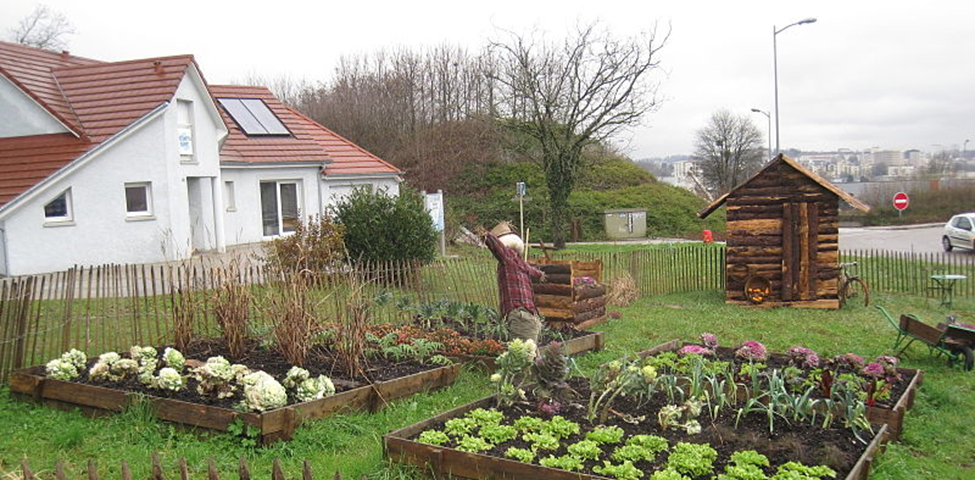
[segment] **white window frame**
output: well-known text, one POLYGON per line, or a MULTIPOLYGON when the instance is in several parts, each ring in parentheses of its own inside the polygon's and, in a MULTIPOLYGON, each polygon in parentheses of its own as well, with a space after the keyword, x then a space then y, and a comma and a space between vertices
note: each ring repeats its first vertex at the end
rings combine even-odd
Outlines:
POLYGON ((128 182, 124 184, 123 195, 123 200, 125 207, 127 220, 141 220, 154 218, 153 209, 153 199, 151 182, 128 182), (144 189, 146 196, 146 210, 142 211, 130 211, 128 203, 127 194, 128 189, 133 188, 138 188, 140 187, 144 189))
POLYGON ((236 211, 236 196, 235 181, 228 180, 224 182, 224 200, 226 211, 231 212, 236 211))
POLYGON ((44 215, 44 219, 45 225, 53 226, 60 225, 73 224, 74 220, 73 216, 74 212, 72 202, 71 187, 63 191, 47 202, 42 205, 42 215, 44 215), (61 196, 65 196, 66 211, 66 215, 62 216, 53 216, 49 217, 44 210, 48 205, 56 200, 61 196))
POLYGON ((193 101, 184 99, 176 99, 177 121, 177 149, 182 163, 196 163, 196 158, 195 152, 194 109, 193 101), (184 134, 189 136, 189 152, 183 150, 183 143, 179 140, 184 134), (182 118, 181 112, 185 106, 187 112, 186 119, 182 118))
POLYGON ((258 193, 259 201, 261 206, 260 210, 261 230, 263 238, 268 239, 286 236, 293 234, 293 231, 287 232, 283 231, 284 221, 283 216, 281 186, 286 184, 295 186, 296 207, 297 217, 301 220, 301 212, 303 193, 302 184, 302 180, 296 179, 264 179, 258 181, 258 193), (275 186, 275 190, 277 213, 277 222, 278 230, 276 234, 272 235, 265 235, 263 227, 263 200, 261 190, 261 185, 266 183, 273 183, 275 186))

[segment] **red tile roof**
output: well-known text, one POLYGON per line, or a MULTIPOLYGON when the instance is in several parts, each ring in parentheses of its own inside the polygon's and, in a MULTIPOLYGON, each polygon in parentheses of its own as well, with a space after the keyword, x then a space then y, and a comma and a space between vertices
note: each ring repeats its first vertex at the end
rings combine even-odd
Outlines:
POLYGON ((325 168, 325 176, 335 175, 402 174, 401 170, 311 119, 293 109, 289 108, 291 112, 301 118, 307 134, 328 151, 333 161, 325 168))
POLYGON ((267 87, 243 86, 220 86, 210 85, 211 95, 216 98, 260 98, 293 134, 289 137, 248 136, 238 127, 230 115, 221 107, 221 112, 231 132, 221 152, 221 161, 226 162, 256 163, 305 162, 329 163, 324 168, 325 175, 374 174, 400 174, 400 170, 293 109, 286 106, 276 98, 267 87))
POLYGON ((74 160, 90 148, 91 143, 67 133, 1 139, 0 144, 0 207, 18 196, 74 160))
POLYGON ((189 65, 195 62, 190 55, 117 62, 102 62, 0 41, 0 72, 55 116, 79 137, 73 141, 68 139, 72 134, 44 135, 0 139, 0 159, 3 176, 0 182, 0 207, 73 160, 172 98, 189 65))

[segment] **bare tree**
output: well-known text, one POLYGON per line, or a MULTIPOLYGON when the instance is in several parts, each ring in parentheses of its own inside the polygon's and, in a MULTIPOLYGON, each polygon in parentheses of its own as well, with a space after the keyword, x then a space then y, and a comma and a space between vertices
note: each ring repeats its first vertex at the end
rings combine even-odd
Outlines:
POLYGON ((707 125, 696 132, 695 151, 693 158, 702 181, 713 197, 729 191, 758 170, 763 163, 764 157, 763 143, 764 139, 760 129, 746 116, 733 114, 727 110, 719 110, 712 115, 707 125))
POLYGON ((506 39, 491 41, 490 50, 498 65, 490 77, 496 81, 499 116, 511 120, 511 125, 538 143, 538 158, 544 169, 550 196, 550 218, 554 244, 563 248, 566 240, 565 227, 568 222, 568 198, 574 187, 583 163, 582 152, 586 146, 606 141, 624 129, 639 123, 645 114, 658 108, 660 101, 653 75, 659 68, 658 52, 667 39, 658 39, 654 31, 632 38, 616 38, 604 27, 594 23, 581 26, 561 43, 550 42, 534 33, 528 36, 505 31, 506 39))
POLYGON ((266 87, 280 100, 288 106, 295 107, 299 104, 302 93, 314 87, 305 79, 296 79, 287 74, 277 75, 263 75, 253 70, 242 79, 233 79, 230 83, 236 85, 257 86, 266 87))
POLYGON ((13 42, 29 46, 50 50, 60 50, 66 48, 68 44, 66 37, 76 33, 74 27, 65 15, 44 5, 37 5, 33 12, 19 22, 18 26, 10 30, 10 36, 13 42))

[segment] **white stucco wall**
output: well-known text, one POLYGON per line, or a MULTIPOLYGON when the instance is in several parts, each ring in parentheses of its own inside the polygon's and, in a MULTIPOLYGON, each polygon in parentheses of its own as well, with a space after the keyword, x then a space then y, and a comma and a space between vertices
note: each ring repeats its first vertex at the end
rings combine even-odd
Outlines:
POLYGON ((323 180, 323 189, 326 207, 336 204, 351 193, 354 188, 365 185, 371 185, 374 193, 386 188, 387 193, 394 196, 398 196, 399 192, 399 178, 394 176, 364 176, 360 177, 340 177, 342 178, 326 177, 323 180))
POLYGON ((0 75, 0 138, 68 132, 68 129, 46 110, 38 104, 4 76, 0 75))
MULTIPOLYGON (((200 216, 204 231, 216 232, 214 214, 215 203, 209 185, 219 182, 220 171, 217 139, 226 128, 216 115, 206 110, 210 100, 195 70, 191 69, 179 87, 175 97, 193 101, 194 117, 195 156, 192 163, 183 163, 178 152, 175 99, 154 116, 138 121, 116 137, 107 141, 85 160, 72 164, 0 210, 0 219, 6 231, 8 275, 20 275, 63 270, 76 265, 96 265, 108 263, 148 263, 188 258, 193 248, 187 177, 198 178, 200 216), (137 218, 126 215, 125 183, 151 182, 152 216, 137 218), (70 188, 72 217, 71 222, 46 222, 43 206, 70 188)), ((206 246, 212 248, 216 241, 212 233, 207 241, 206 246)))
MULTIPOLYGON (((234 182, 235 200, 234 210, 225 209, 225 220, 227 244, 232 245, 260 242, 270 238, 264 236, 261 209, 260 183, 269 181, 296 182, 298 186, 298 204, 302 217, 307 218, 321 213, 321 205, 319 185, 319 173, 322 167, 318 164, 305 166, 248 166, 242 167, 224 166, 222 173, 222 182, 230 181, 234 182)), ((221 183, 220 192, 222 196, 225 186, 221 183)))

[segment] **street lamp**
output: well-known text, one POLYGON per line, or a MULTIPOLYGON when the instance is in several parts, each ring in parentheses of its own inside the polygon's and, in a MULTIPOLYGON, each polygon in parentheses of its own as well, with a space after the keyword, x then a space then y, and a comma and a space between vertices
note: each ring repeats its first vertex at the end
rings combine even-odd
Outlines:
POLYGON ((771 158, 773 154, 771 148, 771 117, 769 113, 765 111, 756 108, 752 108, 751 111, 755 113, 761 113, 767 117, 768 129, 768 135, 767 133, 768 141, 768 152, 771 158))
POLYGON ((779 134, 779 113, 778 90, 777 67, 777 44, 776 39, 778 34, 794 26, 814 23, 818 20, 815 18, 807 18, 778 29, 773 24, 773 50, 774 72, 775 105, 776 141, 776 153, 779 153, 780 149, 779 134))
POLYGON ((967 142, 968 144, 970 140, 966 138, 963 144, 962 154, 962 158, 967 158, 966 151, 967 153, 967 142))

